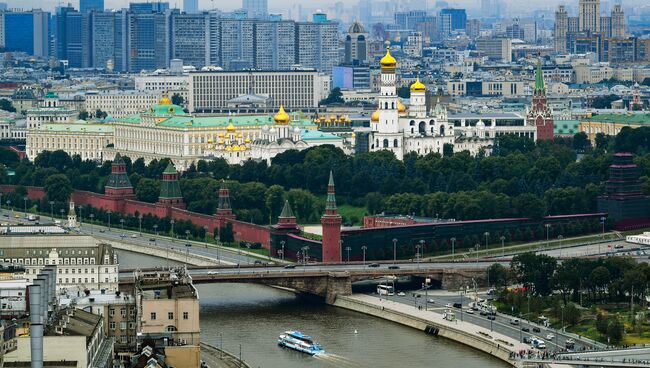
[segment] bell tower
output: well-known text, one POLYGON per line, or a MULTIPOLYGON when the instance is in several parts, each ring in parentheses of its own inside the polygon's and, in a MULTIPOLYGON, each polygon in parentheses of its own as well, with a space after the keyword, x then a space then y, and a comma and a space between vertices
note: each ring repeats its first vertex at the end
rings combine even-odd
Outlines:
POLYGON ((392 151, 398 159, 403 159, 403 136, 400 132, 399 117, 399 103, 396 87, 396 70, 397 64, 396 60, 390 53, 390 48, 388 45, 385 57, 380 60, 381 70, 381 80, 380 93, 378 97, 378 119, 377 123, 373 124, 373 138, 374 142, 371 144, 373 151, 386 150, 392 151))

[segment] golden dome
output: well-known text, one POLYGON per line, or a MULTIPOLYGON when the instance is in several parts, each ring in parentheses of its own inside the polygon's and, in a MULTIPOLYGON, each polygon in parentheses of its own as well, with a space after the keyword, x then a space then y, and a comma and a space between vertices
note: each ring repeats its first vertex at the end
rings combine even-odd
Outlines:
POLYGON ((243 133, 238 133, 237 136, 237 138, 243 138, 244 137, 243 133))
POLYGON ((225 136, 225 134, 223 133, 219 133, 218 136, 220 138, 224 138, 225 136))
POLYGON ((398 113, 405 113, 406 111, 406 107, 402 102, 398 100, 398 113))
POLYGON ((248 148, 244 145, 240 145, 239 148, 240 151, 244 151, 248 148))
POLYGON ((374 122, 378 122, 379 120, 379 110, 376 110, 372 113, 371 117, 371 121, 374 122))
POLYGON ((232 147, 232 151, 239 151, 240 149, 238 145, 233 145, 232 147))
POLYGON ((331 122, 335 122, 336 120, 336 116, 332 115, 330 115, 329 119, 331 122))
POLYGON ((219 145, 223 145, 224 144, 224 140, 222 139, 221 138, 218 142, 219 145))
POLYGON ((251 143, 251 139, 250 138, 246 138, 245 141, 245 143, 248 143, 246 144, 251 143))
POLYGON ((233 150, 231 146, 226 146, 225 150, 229 152, 233 150))
POLYGON ((426 86, 422 83, 420 81, 418 77, 416 81, 416 82, 411 85, 410 87, 410 91, 413 92, 426 92, 426 86))
POLYGON ((288 124, 290 119, 289 115, 285 112, 283 105, 281 105, 278 112, 274 115, 274 120, 276 124, 282 125, 286 125, 288 124))
POLYGON ((356 134, 353 132, 351 136, 352 139, 355 139, 356 138, 356 134))
POLYGON ((231 133, 236 131, 236 130, 235 126, 231 123, 227 126, 226 130, 231 133))
POLYGON ((396 67, 397 62, 395 58, 390 54, 390 46, 388 46, 387 49, 386 55, 380 60, 380 64, 382 69, 390 70, 394 71, 396 67))
POLYGON ((172 103, 171 99, 166 95, 168 94, 163 94, 160 99, 159 102, 160 105, 171 105, 172 103))

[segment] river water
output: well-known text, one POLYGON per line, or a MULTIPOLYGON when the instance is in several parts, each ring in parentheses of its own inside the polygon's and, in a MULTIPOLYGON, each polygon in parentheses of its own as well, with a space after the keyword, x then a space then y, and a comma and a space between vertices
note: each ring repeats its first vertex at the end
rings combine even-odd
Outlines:
MULTIPOLYGON (((509 367, 504 362, 449 340, 428 335, 423 332, 385 320, 315 302, 281 290, 250 284, 209 284, 197 286, 200 298, 201 341, 220 346, 236 355, 241 351, 243 359, 252 367, 275 368, 312 367, 316 368, 335 367, 374 367, 378 368, 409 367, 435 367, 496 368, 509 367), (324 357, 313 357, 280 348, 276 343, 278 335, 287 329, 298 329, 313 336, 328 351, 324 357)), ((118 251, 121 268, 146 267, 164 265, 161 260, 148 256, 118 251)))

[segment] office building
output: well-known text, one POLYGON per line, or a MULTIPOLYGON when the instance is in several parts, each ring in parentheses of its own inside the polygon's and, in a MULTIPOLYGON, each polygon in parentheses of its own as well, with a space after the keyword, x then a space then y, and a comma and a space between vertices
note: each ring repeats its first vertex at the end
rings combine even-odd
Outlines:
POLYGON ((249 19, 266 19, 268 16, 268 0, 242 0, 242 7, 246 14, 249 19))
POLYGON ((115 68, 116 32, 116 28, 115 23, 116 13, 110 12, 93 12, 89 15, 90 19, 90 64, 92 67, 110 70, 115 68))
POLYGON ((355 21, 348 29, 348 33, 345 38, 345 58, 344 56, 345 63, 349 64, 355 62, 368 62, 368 34, 359 22, 355 21))
POLYGON ((296 29, 295 23, 291 21, 258 21, 254 23, 254 67, 259 70, 289 70, 295 62, 296 45, 295 41, 296 29))
POLYGON ((167 91, 161 92, 138 91, 128 90, 125 91, 115 90, 110 91, 94 92, 90 92, 85 95, 84 110, 90 113, 100 110, 105 113, 114 118, 122 118, 131 115, 139 114, 158 102, 162 93, 167 93, 167 91))
POLYGON ((339 88, 347 90, 362 89, 370 89, 370 70, 368 65, 346 64, 346 65, 333 66, 332 83, 332 88, 339 88))
POLYGON ((318 102, 328 95, 330 88, 330 78, 312 70, 297 70, 293 71, 212 71, 191 72, 189 78, 189 103, 188 107, 191 112, 216 112, 226 109, 228 105, 228 101, 234 98, 249 94, 269 96, 275 106, 282 104, 289 109, 312 109, 318 106, 318 102))
POLYGON ((128 70, 132 72, 139 72, 143 70, 153 70, 167 67, 170 59, 169 54, 169 17, 163 13, 133 13, 128 15, 128 31, 126 52, 128 52, 128 70))
POLYGON ((305 68, 313 68, 326 74, 331 75, 333 66, 338 63, 338 23, 327 20, 324 14, 314 14, 314 22, 296 22, 296 63, 305 68))
POLYGON ((184 64, 193 66, 199 69, 210 64, 209 17, 207 14, 180 14, 176 13, 171 15, 171 59, 182 59, 184 64))
POLYGON ((239 70, 253 68, 255 63, 254 58, 254 21, 250 20, 222 19, 220 22, 220 51, 219 55, 222 67, 227 70, 239 70))
POLYGON ((459 9, 448 8, 440 10, 438 18, 439 18, 439 24, 440 30, 443 35, 448 35, 455 31, 460 30, 466 29, 467 18, 465 9, 459 9))
POLYGON ((625 15, 621 5, 616 3, 613 7, 611 14, 611 37, 617 38, 621 38, 625 37, 626 33, 625 15))
POLYGON ((68 66, 72 68, 85 68, 89 67, 88 51, 90 51, 87 43, 89 35, 88 32, 88 14, 84 14, 74 11, 74 12, 65 12, 65 21, 63 22, 65 29, 64 50, 65 48, 65 58, 68 62, 68 66))
POLYGON ((143 13, 147 13, 164 12, 169 10, 169 3, 160 1, 153 1, 151 2, 137 2, 139 3, 133 2, 129 3, 129 10, 132 12, 143 13))
POLYGON ((44 58, 49 56, 49 23, 50 13, 39 10, 34 10, 30 11, 10 11, 2 13, 4 20, 4 39, 5 51, 17 51, 44 58))
POLYGON ((480 38, 476 40, 476 49, 481 52, 490 59, 495 60, 501 61, 508 62, 512 61, 512 43, 510 39, 506 38, 480 38))
POLYGON ((480 20, 476 19, 471 19, 467 21, 466 26, 467 26, 466 31, 467 36, 471 39, 475 39, 479 37, 480 33, 480 20))
POLYGON ((83 13, 91 11, 97 11, 101 12, 104 11, 104 0, 79 0, 80 2, 80 12, 83 13))
POLYGON ((199 12, 199 0, 183 0, 183 11, 188 14, 194 14, 199 12))
POLYGON ((406 12, 396 12, 394 15, 394 22, 399 30, 417 30, 420 23, 424 22, 427 17, 426 11, 422 10, 413 10, 406 12))

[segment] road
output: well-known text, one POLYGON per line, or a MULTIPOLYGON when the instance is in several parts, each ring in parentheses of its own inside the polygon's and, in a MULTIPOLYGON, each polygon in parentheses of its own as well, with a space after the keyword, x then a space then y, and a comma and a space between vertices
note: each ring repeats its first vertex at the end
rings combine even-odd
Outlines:
MULTIPOLYGON (((535 337, 544 340, 550 352, 559 351, 565 349, 565 344, 568 339, 574 339, 577 350, 592 349, 597 346, 593 341, 582 339, 536 323, 520 319, 517 325, 512 323, 513 317, 500 313, 495 316, 495 320, 491 321, 485 316, 480 315, 477 310, 470 314, 468 305, 476 297, 473 292, 462 296, 458 293, 447 292, 438 290, 430 291, 417 290, 405 292, 406 296, 382 296, 380 297, 402 303, 420 307, 442 314, 447 310, 452 310, 457 318, 497 332, 521 341, 526 337, 531 338, 535 337), (463 308, 447 308, 447 304, 462 303, 463 308), (553 338, 549 339, 548 334, 554 334, 553 338), (538 328, 540 332, 535 332, 533 328, 538 328)), ((487 299, 487 293, 479 292, 477 296, 483 299, 487 299)))

